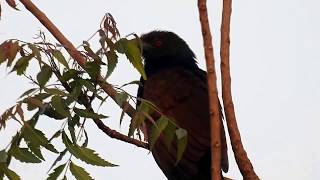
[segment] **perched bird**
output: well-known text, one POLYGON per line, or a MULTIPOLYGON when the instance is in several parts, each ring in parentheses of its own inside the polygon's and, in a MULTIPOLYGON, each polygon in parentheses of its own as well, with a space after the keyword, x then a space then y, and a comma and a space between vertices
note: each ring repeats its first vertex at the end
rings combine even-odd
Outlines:
MULTIPOLYGON (((142 86, 138 88, 138 97, 148 100, 155 104, 163 114, 173 119, 181 127, 187 130, 188 134, 188 140, 186 149, 181 160, 176 165, 176 148, 168 149, 165 144, 164 137, 160 136, 153 148, 152 153, 158 165, 169 180, 211 180, 210 168, 211 164, 210 135, 210 126, 208 94, 206 72, 200 69, 197 65, 194 54, 185 41, 173 32, 163 31, 153 31, 141 36, 142 46, 142 55, 144 59, 144 66, 147 76, 147 80, 141 79, 142 86)), ((228 172, 228 161, 226 140, 223 126, 215 131, 221 131, 221 167, 224 172, 228 172)), ((152 123, 147 123, 147 133, 151 133, 152 123)), ((159 118, 159 115, 155 114, 151 116, 155 119, 159 118)), ((222 113, 220 115, 222 124, 222 113)))

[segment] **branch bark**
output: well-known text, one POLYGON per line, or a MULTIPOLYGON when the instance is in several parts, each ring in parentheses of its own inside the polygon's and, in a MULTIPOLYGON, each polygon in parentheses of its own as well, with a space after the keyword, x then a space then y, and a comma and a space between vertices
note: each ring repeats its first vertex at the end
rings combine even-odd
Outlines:
POLYGON ((242 175, 245 180, 258 180, 259 178, 254 171, 253 167, 242 144, 240 133, 237 125, 233 102, 232 100, 231 85, 230 66, 229 62, 230 58, 230 23, 232 8, 232 0, 223 0, 222 24, 221 25, 221 40, 220 53, 221 61, 220 68, 221 66, 222 89, 222 93, 225 115, 226 115, 227 125, 232 146, 236 161, 240 171, 242 175))
POLYGON ((211 180, 217 180, 221 179, 221 150, 220 133, 220 129, 219 106, 216 81, 215 63, 214 56, 212 38, 211 34, 208 20, 208 16, 206 4, 206 0, 198 0, 198 8, 202 32, 205 55, 207 70, 208 91, 209 99, 210 125, 211 127, 211 180))
MULTIPOLYGON (((75 47, 61 32, 46 16, 43 12, 39 9, 29 0, 19 0, 25 7, 28 10, 37 18, 60 43, 67 51, 70 55, 81 67, 85 69, 84 67, 86 63, 86 61, 81 54, 75 47)), ((147 147, 146 143, 137 140, 124 135, 116 131, 111 129, 103 124, 101 121, 95 120, 96 125, 104 132, 109 136, 135 145, 139 147, 147 147)), ((104 81, 100 75, 97 80, 102 89, 114 100, 115 100, 117 93, 115 89, 111 85, 104 81)), ((133 118, 135 113, 135 109, 131 105, 127 103, 122 107, 129 116, 133 118)))

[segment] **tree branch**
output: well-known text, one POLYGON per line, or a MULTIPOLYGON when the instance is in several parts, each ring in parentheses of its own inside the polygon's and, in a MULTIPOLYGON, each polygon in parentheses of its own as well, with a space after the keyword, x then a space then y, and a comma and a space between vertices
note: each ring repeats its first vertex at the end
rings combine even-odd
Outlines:
POLYGON ((230 36, 229 38, 230 30, 230 23, 232 7, 232 0, 223 0, 222 24, 221 25, 221 43, 220 50, 221 62, 220 66, 221 66, 222 89, 222 93, 225 115, 226 115, 227 125, 233 150, 235 157, 237 163, 240 171, 242 173, 243 179, 250 180, 258 180, 259 178, 254 171, 253 167, 242 144, 240 133, 237 124, 235 115, 234 106, 232 99, 231 87, 230 64, 229 65, 230 51, 230 36))
MULTIPOLYGON (((43 12, 39 9, 29 0, 19 0, 25 7, 27 9, 37 18, 60 43, 67 51, 70 55, 81 67, 85 69, 86 60, 70 41, 64 36, 61 32, 46 16, 43 12)), ((135 145, 141 147, 147 148, 149 146, 145 143, 131 138, 111 129, 103 124, 100 120, 95 120, 96 125, 104 132, 109 136, 135 145)), ((112 86, 103 80, 103 79, 100 75, 97 79, 102 89, 114 100, 117 94, 116 90, 114 90, 112 86)), ((135 110, 127 101, 127 104, 124 103, 123 108, 124 110, 130 117, 134 117, 135 110)))
POLYGON ((209 107, 211 127, 211 179, 216 180, 221 179, 221 150, 220 133, 220 129, 219 106, 217 91, 215 65, 214 55, 213 51, 212 38, 211 34, 208 20, 208 16, 206 4, 206 0, 198 0, 198 7, 201 26, 205 55, 207 70, 208 91, 209 97, 209 107))

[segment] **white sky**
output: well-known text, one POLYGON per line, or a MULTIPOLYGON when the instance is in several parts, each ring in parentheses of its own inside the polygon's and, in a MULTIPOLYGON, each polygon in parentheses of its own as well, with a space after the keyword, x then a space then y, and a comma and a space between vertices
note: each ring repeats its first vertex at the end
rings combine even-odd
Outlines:
MULTIPOLYGON (((245 147, 256 170, 261 179, 316 179, 320 177, 320 143, 316 137, 320 137, 319 128, 320 113, 319 108, 320 98, 319 63, 320 22, 319 1, 313 0, 271 0, 267 1, 247 0, 233 2, 231 45, 231 59, 234 101, 239 125, 245 147)), ((133 32, 140 34, 156 29, 170 30, 175 32, 184 38, 197 55, 200 67, 204 68, 203 50, 196 1, 186 0, 163 0, 159 1, 141 0, 104 0, 78 1, 72 0, 40 1, 34 1, 76 46, 91 35, 97 29, 105 12, 111 13, 117 21, 119 30, 123 36, 133 32)), ((87 126, 90 135, 89 147, 96 149, 98 153, 106 159, 121 166, 114 168, 103 168, 91 166, 84 166, 96 180, 106 179, 117 180, 133 179, 146 180, 152 179, 159 180, 165 179, 152 157, 147 151, 110 138, 102 133, 90 122, 87 126)), ((17 38, 22 40, 31 41, 39 29, 46 30, 31 14, 20 5, 21 12, 14 11, 2 2, 2 18, 0 22, 0 42, 10 38, 17 38)), ((30 86, 25 79, 14 74, 8 75, 4 65, 0 65, 0 113, 13 104, 16 98, 30 86)), ((46 153, 48 162, 33 165, 13 162, 9 168, 16 169, 23 179, 45 179, 47 170, 56 156, 50 153, 46 153)), ((138 74, 123 57, 111 79, 111 83, 122 84, 139 78, 138 74)), ((212 31, 215 41, 215 56, 219 58, 218 47, 218 38, 220 26, 220 1, 211 1, 208 5, 212 31)), ((110 116, 106 123, 118 130, 120 111, 113 102, 100 111, 110 116)), ((0 149, 5 147, 16 130, 17 122, 8 122, 8 128, 0 133, 0 149)), ((59 123, 44 117, 40 121, 39 127, 50 135, 59 128, 59 123)), ((235 164, 230 148, 230 171, 226 176, 237 179, 242 179, 235 164)), ((131 88, 130 93, 135 94, 136 88, 131 88)))

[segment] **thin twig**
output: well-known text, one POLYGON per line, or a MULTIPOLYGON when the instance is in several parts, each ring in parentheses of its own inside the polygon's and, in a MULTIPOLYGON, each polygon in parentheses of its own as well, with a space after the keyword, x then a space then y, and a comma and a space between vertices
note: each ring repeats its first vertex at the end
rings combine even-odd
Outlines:
POLYGON ((220 49, 221 63, 222 93, 225 114, 226 116, 227 124, 231 142, 236 161, 238 165, 240 172, 242 173, 243 179, 248 180, 258 180, 259 178, 254 171, 253 167, 242 144, 240 133, 237 125, 233 102, 232 100, 231 85, 230 66, 229 62, 230 54, 230 23, 232 7, 232 0, 223 0, 222 24, 221 25, 221 44, 220 49))
POLYGON ((208 91, 209 99, 209 107, 211 127, 211 179, 216 180, 221 179, 221 151, 220 132, 220 128, 219 105, 217 91, 215 65, 214 54, 213 49, 212 38, 211 34, 208 20, 208 16, 206 4, 206 0, 198 0, 198 7, 200 20, 204 46, 205 55, 207 70, 208 91))

